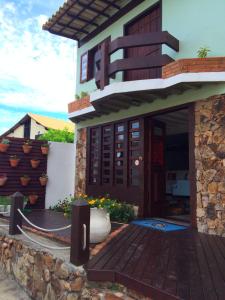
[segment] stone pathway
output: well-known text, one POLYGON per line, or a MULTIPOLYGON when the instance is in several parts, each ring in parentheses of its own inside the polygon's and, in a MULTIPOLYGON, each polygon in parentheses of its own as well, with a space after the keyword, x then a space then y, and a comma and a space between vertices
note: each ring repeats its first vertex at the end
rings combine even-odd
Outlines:
POLYGON ((0 270, 0 300, 30 300, 30 299, 27 295, 20 287, 16 282, 5 275, 1 269, 0 270))

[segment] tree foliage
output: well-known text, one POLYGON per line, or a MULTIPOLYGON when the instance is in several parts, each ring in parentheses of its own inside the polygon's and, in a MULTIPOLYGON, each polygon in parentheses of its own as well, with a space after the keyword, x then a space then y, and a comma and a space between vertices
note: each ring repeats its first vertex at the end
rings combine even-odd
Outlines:
POLYGON ((74 141, 74 133, 69 132, 68 128, 66 128, 62 130, 50 129, 45 133, 38 138, 39 140, 48 141, 56 142, 73 143, 74 141))

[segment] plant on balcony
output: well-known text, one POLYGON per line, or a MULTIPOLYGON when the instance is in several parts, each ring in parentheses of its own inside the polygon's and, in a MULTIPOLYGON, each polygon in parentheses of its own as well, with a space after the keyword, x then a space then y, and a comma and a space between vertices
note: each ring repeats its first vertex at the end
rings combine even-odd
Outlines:
POLYGON ((36 159, 31 159, 30 162, 33 169, 39 168, 38 167, 40 164, 40 160, 36 159))
POLYGON ((23 145, 23 147, 22 145, 23 151, 25 154, 29 154, 31 152, 32 146, 32 141, 28 140, 26 140, 23 145))
POLYGON ((8 179, 7 175, 5 174, 0 174, 0 187, 4 186, 6 183, 8 179))
POLYGON ((0 143, 0 152, 4 153, 5 151, 6 153, 10 145, 10 141, 7 139, 3 138, 0 143))
POLYGON ((41 151, 43 155, 48 155, 49 151, 49 144, 48 143, 44 143, 41 147, 41 151))
POLYGON ((89 96, 89 94, 87 92, 81 91, 80 95, 78 94, 75 95, 75 100, 79 100, 89 96))
POLYGON ((29 175, 25 175, 27 174, 24 175, 20 177, 20 181, 22 186, 27 186, 29 183, 31 179, 30 179, 29 175))
POLYGON ((198 58, 206 58, 208 56, 209 52, 210 52, 212 51, 208 48, 206 47, 202 47, 198 50, 197 54, 198 52, 198 58))
POLYGON ((11 155, 9 158, 10 165, 12 168, 16 168, 18 165, 20 161, 19 157, 16 155, 11 155))
POLYGON ((37 194, 38 193, 32 192, 33 193, 29 194, 28 199, 31 205, 35 205, 36 204, 39 197, 37 194))
POLYGON ((46 186, 48 181, 48 177, 47 174, 43 173, 39 178, 39 179, 41 186, 46 186))

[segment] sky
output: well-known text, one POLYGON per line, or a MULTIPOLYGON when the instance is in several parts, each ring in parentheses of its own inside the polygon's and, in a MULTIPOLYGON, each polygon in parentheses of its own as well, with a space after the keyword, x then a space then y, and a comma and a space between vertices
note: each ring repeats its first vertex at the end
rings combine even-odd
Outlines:
POLYGON ((76 51, 76 42, 65 38, 54 35, 42 30, 42 26, 48 18, 52 16, 64 2, 64 0, 0 0, 0 134, 4 132, 12 126, 24 116, 27 112, 31 112, 59 118, 67 119, 67 103, 74 101, 75 89, 76 51))

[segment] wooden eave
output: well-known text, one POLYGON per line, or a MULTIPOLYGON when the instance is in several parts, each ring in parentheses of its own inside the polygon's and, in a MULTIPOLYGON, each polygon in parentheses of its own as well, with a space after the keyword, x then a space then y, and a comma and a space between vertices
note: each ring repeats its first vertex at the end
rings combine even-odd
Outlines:
POLYGON ((144 1, 145 0, 67 0, 59 9, 43 26, 43 30, 46 30, 53 34, 72 39, 78 41, 80 47, 87 42, 95 36, 101 32, 131 10, 144 1))

